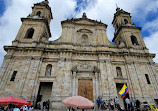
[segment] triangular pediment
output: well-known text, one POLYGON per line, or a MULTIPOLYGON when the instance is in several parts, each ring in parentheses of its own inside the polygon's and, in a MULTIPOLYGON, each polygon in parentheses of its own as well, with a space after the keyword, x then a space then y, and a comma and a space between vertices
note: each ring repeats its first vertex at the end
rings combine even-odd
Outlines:
POLYGON ((77 19, 68 19, 64 21, 61 22, 64 23, 71 23, 85 25, 101 25, 108 26, 100 21, 90 19, 86 18, 79 18, 77 19))
POLYGON ((75 24, 88 25, 102 25, 106 27, 108 26, 100 21, 94 20, 87 18, 87 16, 85 12, 84 12, 82 16, 82 18, 73 19, 72 17, 72 19, 68 19, 64 21, 61 22, 64 23, 71 23, 75 24))

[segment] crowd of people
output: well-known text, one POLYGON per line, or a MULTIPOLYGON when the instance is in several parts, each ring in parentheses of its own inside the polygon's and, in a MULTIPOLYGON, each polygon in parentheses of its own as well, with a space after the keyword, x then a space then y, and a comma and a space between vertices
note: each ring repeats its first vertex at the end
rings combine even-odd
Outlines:
MULTIPOLYGON (((33 109, 34 109, 32 105, 31 106, 29 105, 25 105, 21 107, 18 107, 12 104, 9 104, 9 105, 2 107, 0 107, 0 111, 33 111, 33 109)), ((49 101, 38 102, 36 107, 34 108, 39 109, 45 111, 49 111, 49 109, 50 101, 48 100, 49 101)))
POLYGON ((112 98, 108 100, 102 100, 99 96, 96 101, 98 106, 98 109, 107 110, 112 110, 127 111, 140 111, 140 101, 138 99, 135 101, 133 101, 128 98, 125 99, 125 109, 121 106, 118 98, 117 97, 113 99, 112 98))
POLYGON ((48 99, 47 101, 39 102, 37 103, 37 107, 35 108, 40 109, 41 109, 49 111, 50 101, 48 99))
POLYGON ((0 107, 0 111, 33 111, 33 106, 27 105, 25 105, 21 107, 16 106, 12 104, 10 104, 4 107, 0 107))

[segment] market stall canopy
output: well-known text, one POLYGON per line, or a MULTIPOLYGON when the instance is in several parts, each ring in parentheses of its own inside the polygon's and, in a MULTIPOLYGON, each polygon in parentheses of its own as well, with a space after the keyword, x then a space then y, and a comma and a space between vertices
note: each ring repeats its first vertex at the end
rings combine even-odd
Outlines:
POLYGON ((28 105, 30 104, 26 101, 22 99, 11 96, 7 97, 4 97, 0 98, 0 106, 7 106, 8 104, 12 104, 16 106, 19 106, 28 105))
POLYGON ((78 108, 83 109, 87 108, 88 109, 93 108, 94 107, 94 103, 89 100, 88 99, 81 96, 71 96, 73 97, 69 97, 63 100, 62 103, 66 105, 66 106, 78 108))

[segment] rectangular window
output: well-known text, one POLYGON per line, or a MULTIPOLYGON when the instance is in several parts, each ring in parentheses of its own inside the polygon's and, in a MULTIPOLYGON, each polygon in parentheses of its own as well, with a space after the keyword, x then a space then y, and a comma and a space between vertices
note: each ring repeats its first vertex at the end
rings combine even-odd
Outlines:
POLYGON ((148 84, 151 84, 149 79, 148 74, 145 74, 146 79, 148 84))
POLYGON ((16 77, 17 71, 14 71, 10 80, 10 81, 14 81, 15 77, 16 77))

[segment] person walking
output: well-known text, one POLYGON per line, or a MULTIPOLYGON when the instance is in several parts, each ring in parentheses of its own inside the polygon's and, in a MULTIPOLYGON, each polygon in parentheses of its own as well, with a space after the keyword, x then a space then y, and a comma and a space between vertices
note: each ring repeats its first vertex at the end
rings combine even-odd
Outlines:
POLYGON ((98 110, 99 109, 100 109, 101 100, 99 96, 97 99, 98 110))

